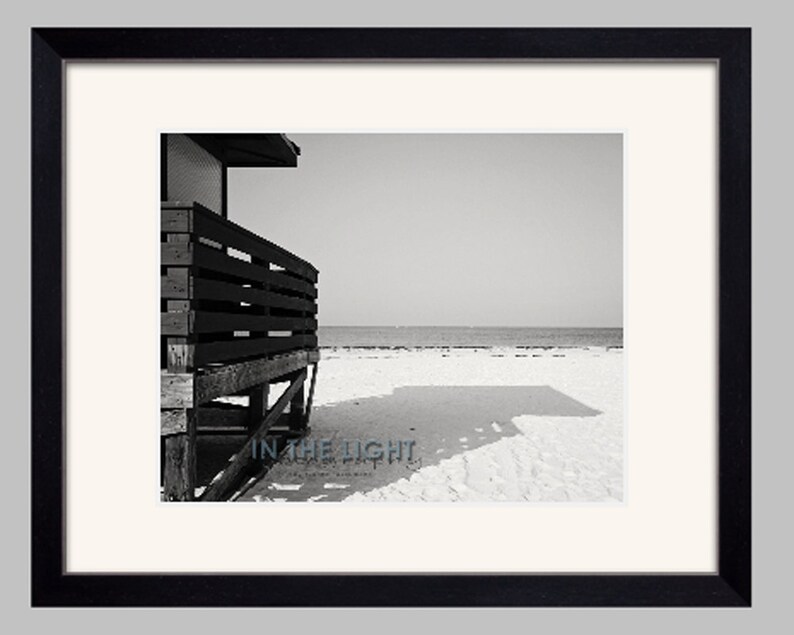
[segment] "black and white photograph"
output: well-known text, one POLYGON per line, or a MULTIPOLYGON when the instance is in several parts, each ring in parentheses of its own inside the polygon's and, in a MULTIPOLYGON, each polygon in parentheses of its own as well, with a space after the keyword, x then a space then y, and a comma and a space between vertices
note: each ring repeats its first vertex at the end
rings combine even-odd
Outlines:
POLYGON ((161 133, 161 351, 160 500, 168 501, 411 503, 622 503, 624 499, 624 136, 619 132, 311 133, 287 131, 161 133))

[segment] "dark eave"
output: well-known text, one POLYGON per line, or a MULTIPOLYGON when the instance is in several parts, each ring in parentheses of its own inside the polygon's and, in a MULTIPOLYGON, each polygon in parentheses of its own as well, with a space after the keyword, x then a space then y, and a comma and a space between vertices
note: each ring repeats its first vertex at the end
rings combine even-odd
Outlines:
POLYGON ((219 159, 228 167, 297 167, 297 158, 300 154, 300 148, 283 134, 276 133, 268 134, 247 134, 221 133, 213 134, 202 133, 187 135, 193 140, 219 159))

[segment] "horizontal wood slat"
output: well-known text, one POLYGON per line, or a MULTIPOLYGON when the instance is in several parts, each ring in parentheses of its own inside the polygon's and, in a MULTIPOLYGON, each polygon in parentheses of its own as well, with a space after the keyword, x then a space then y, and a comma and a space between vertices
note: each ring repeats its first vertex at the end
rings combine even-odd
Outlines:
POLYGON ((312 318, 284 317, 275 317, 226 313, 220 313, 195 311, 194 328, 194 333, 205 333, 235 331, 301 331, 316 330, 317 322, 312 318))
POLYGON ((198 207, 194 210, 193 225, 193 231, 201 236, 249 254, 254 257, 273 263, 297 274, 311 282, 317 282, 317 273, 312 265, 279 246, 274 244, 242 227, 208 210, 198 207))
POLYGON ((181 336, 188 337, 193 331, 193 312, 186 311, 184 312, 169 312, 161 313, 161 335, 172 336, 181 336))
POLYGON ((198 408, 196 412, 197 416, 197 430, 201 431, 209 429, 236 428, 241 428, 247 434, 247 424, 249 416, 248 407, 224 403, 212 403, 198 408))
POLYGON ((293 277, 281 272, 271 271, 260 265, 232 257, 217 249, 199 243, 161 243, 161 265, 169 267, 179 267, 194 266, 222 274, 242 279, 250 282, 263 283, 301 293, 314 298, 317 294, 315 287, 312 283, 293 277))
POLYGON ((272 286, 280 287, 300 292, 305 294, 313 298, 317 296, 316 289, 313 284, 299 279, 285 273, 279 272, 271 271, 269 280, 266 281, 272 286))
POLYGON ((194 362, 198 367, 206 364, 250 357, 303 348, 317 348, 317 335, 294 335, 286 337, 240 338, 235 340, 212 342, 200 342, 195 345, 194 362))
POLYGON ((161 334, 171 336, 189 336, 195 334, 200 334, 242 331, 314 331, 317 327, 317 322, 314 318, 291 317, 273 317, 261 315, 211 312, 207 311, 181 311, 161 313, 161 334))
POLYGON ((187 267, 193 264, 193 243, 180 243, 174 242, 172 243, 161 243, 161 265, 173 267, 187 267))
POLYGON ((225 246, 233 248, 265 261, 271 262, 292 272, 313 283, 317 282, 317 271, 311 264, 285 249, 265 239, 237 224, 197 204, 187 208, 183 203, 174 208, 165 204, 161 212, 161 232, 192 233, 225 246))
POLYGON ((185 433, 187 430, 187 410, 183 409, 177 409, 175 410, 161 410, 161 436, 166 436, 174 434, 185 433))
POLYGON ((166 299, 185 299, 208 300, 238 304, 243 303, 255 306, 284 309, 304 312, 312 314, 317 314, 317 303, 311 300, 282 294, 228 282, 198 278, 192 278, 180 275, 181 269, 170 269, 169 273, 161 278, 161 298, 166 299))
POLYGON ((317 313, 317 304, 311 300, 297 297, 283 295, 275 292, 232 284, 227 282, 203 279, 195 279, 193 285, 193 298, 229 302, 243 302, 253 305, 271 308, 280 308, 307 312, 313 314, 317 313))
POLYGON ((192 233, 192 219, 193 215, 192 208, 170 209, 161 209, 161 232, 168 233, 192 233))
POLYGON ((161 408, 192 408, 194 403, 194 396, 193 392, 194 382, 192 373, 161 373, 161 408))
POLYGON ((176 272, 182 270, 176 269, 171 269, 167 275, 161 277, 161 298, 166 299, 188 299, 192 297, 191 286, 191 279, 187 276, 177 275, 176 272))

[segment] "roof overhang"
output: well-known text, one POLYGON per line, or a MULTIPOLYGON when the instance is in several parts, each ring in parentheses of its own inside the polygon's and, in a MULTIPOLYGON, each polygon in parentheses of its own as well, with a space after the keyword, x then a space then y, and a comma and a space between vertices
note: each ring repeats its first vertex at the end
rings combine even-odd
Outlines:
POLYGON ((300 154, 300 148, 283 134, 274 133, 270 134, 244 134, 224 133, 212 134, 199 133, 186 135, 224 163, 225 167, 297 167, 297 158, 300 154))

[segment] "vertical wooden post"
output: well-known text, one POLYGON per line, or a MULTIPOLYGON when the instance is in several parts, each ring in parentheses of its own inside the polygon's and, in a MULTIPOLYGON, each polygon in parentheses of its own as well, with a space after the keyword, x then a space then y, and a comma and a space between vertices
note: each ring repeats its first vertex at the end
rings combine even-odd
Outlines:
MULTIPOLYGON (((268 409, 268 404, 270 384, 266 383, 255 386, 249 393, 249 413, 248 432, 251 434, 256 431, 267 413, 268 409)), ((251 262, 262 267, 265 271, 270 269, 270 262, 260 258, 252 257, 251 262)), ((263 326, 263 330, 250 332, 250 337, 268 337, 268 331, 263 326)), ((256 313, 261 313, 263 320, 267 320, 271 310, 267 307, 263 307, 256 313)), ((263 290, 268 290, 268 284, 263 283, 252 285, 263 290)))
POLYGON ((164 496, 166 501, 193 501, 196 482, 196 434, 195 409, 188 409, 186 413, 187 419, 187 432, 170 435, 164 438, 164 464, 163 468, 164 496))
MULTIPOLYGON (((184 430, 164 437, 163 467, 164 498, 169 501, 189 501, 194 499, 196 482, 196 408, 184 409, 185 423, 184 430)), ((186 337, 168 337, 166 359, 168 373, 186 373, 194 371, 194 345, 190 334, 186 337)), ((168 300, 167 311, 184 311, 190 309, 190 300, 168 300)), ((190 234, 168 234, 167 242, 189 242, 190 234)), ((169 268, 167 273, 177 275, 191 275, 185 268, 169 268)))
POLYGON ((249 408, 248 429, 249 435, 256 431, 267 413, 268 407, 269 393, 270 383, 264 383, 254 387, 249 393, 249 408))

